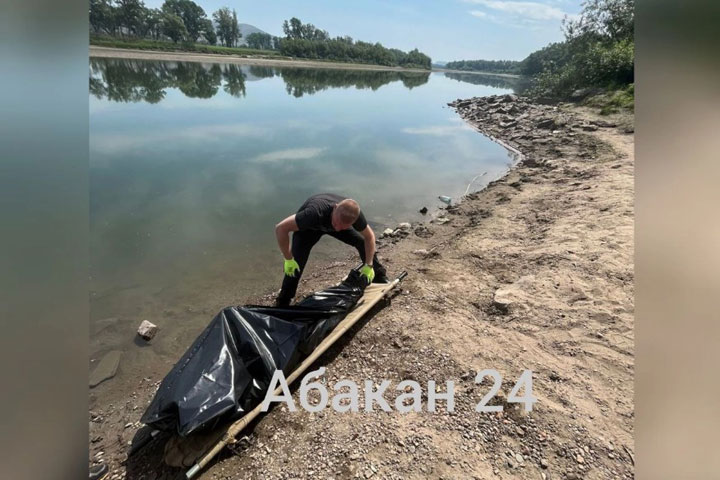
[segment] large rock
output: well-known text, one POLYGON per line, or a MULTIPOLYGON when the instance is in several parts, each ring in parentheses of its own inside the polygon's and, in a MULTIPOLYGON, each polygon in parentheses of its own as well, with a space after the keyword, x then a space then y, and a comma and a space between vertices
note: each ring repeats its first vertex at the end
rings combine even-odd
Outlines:
POLYGON ((148 341, 152 340, 158 331, 158 327, 152 323, 146 320, 143 320, 139 327, 137 331, 138 335, 144 339, 144 340, 148 341))

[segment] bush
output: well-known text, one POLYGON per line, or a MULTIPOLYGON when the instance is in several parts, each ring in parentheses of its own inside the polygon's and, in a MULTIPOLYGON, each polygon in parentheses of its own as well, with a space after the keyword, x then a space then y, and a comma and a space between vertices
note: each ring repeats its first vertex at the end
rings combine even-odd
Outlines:
MULTIPOLYGON (((633 0, 586 0, 583 11, 579 19, 565 22, 566 41, 551 44, 542 49, 532 53, 521 62, 520 72, 533 77, 532 86, 529 92, 533 96, 552 97, 558 99, 568 99, 578 89, 598 89, 611 90, 623 89, 634 82, 634 35, 633 31, 634 15, 633 0)), ((627 103, 627 99, 617 101, 627 103)))
POLYGON ((634 83, 621 88, 607 91, 589 98, 582 102, 587 106, 593 107, 599 109, 601 115, 605 115, 617 113, 623 109, 634 111, 634 83))

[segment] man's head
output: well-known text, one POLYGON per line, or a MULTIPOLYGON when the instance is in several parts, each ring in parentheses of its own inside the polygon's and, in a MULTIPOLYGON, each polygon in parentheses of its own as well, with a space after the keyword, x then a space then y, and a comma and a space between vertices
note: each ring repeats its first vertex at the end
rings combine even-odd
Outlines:
POLYGON ((331 218, 334 230, 339 231, 349 229, 358 219, 360 212, 359 204, 355 200, 349 199, 345 199, 335 205, 331 218))

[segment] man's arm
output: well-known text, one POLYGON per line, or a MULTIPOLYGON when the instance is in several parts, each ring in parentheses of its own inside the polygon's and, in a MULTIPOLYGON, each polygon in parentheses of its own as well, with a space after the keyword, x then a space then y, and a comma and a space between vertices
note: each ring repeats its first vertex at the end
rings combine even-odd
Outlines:
POLYGON ((275 232, 278 245, 285 259, 289 260, 293 258, 290 246, 290 241, 289 236, 290 232, 299 231, 295 218, 295 214, 294 214, 286 218, 276 225, 275 232))
POLYGON ((365 255, 365 263, 371 266, 373 265, 373 260, 375 252, 375 236, 373 230, 368 224, 365 229, 360 232, 364 239, 365 255))

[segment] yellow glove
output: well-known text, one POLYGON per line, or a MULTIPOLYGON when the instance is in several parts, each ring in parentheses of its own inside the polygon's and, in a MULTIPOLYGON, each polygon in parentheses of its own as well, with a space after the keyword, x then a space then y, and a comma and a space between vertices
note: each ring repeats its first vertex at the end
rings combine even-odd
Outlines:
POLYGON ((372 283, 373 280, 375 276, 374 268, 370 265, 366 264, 360 269, 360 274, 366 278, 368 282, 368 283, 372 283))
POLYGON ((299 265, 294 258, 289 260, 284 260, 284 274, 287 276, 292 277, 296 276, 296 272, 300 271, 299 265))

